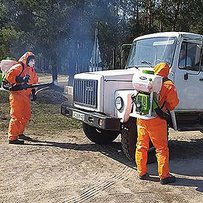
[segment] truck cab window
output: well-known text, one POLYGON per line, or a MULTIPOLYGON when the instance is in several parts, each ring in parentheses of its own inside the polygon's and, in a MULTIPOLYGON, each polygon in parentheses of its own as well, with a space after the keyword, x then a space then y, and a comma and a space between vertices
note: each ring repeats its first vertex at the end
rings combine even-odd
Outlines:
POLYGON ((200 62, 201 48, 201 44, 194 43, 188 42, 183 42, 181 46, 180 54, 179 59, 179 68, 182 69, 194 71, 199 71, 200 69, 200 62))
POLYGON ((154 38, 139 39, 141 40, 134 41, 134 42, 131 49, 128 60, 127 65, 128 68, 135 67, 135 66, 141 68, 152 67, 157 64, 161 62, 167 62, 170 66, 173 62, 173 59, 175 51, 177 41, 175 37, 152 37, 154 38))

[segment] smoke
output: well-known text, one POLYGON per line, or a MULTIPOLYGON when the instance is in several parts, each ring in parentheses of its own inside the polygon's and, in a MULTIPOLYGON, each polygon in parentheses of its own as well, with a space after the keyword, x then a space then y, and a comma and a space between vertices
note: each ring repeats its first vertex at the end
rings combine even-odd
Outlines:
POLYGON ((68 19, 69 29, 68 36, 65 42, 65 47, 63 43, 62 53, 63 51, 62 63, 62 69, 66 71, 71 77, 76 73, 85 72, 89 71, 90 61, 93 48, 94 41, 94 37, 95 29, 98 28, 99 44, 100 46, 101 44, 100 38, 101 34, 101 28, 100 24, 108 22, 113 22, 112 16, 110 14, 109 5, 115 1, 99 0, 93 1, 80 1, 76 7, 75 5, 70 14, 70 18, 68 19))
POLYGON ((76 7, 72 10, 68 24, 69 24, 69 30, 67 39, 65 41, 65 47, 63 44, 63 51, 64 53, 62 59, 62 66, 65 71, 72 77, 75 73, 86 72, 89 70, 89 64, 91 56, 92 48, 93 48, 94 34, 93 27, 94 29, 93 19, 91 19, 90 10, 89 5, 85 5, 84 1, 83 3, 81 3, 76 7))

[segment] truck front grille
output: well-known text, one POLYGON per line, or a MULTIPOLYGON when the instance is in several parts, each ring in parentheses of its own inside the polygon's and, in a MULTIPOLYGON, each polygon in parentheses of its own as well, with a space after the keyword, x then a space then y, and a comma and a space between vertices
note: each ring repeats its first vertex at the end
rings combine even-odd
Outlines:
POLYGON ((90 80, 78 79, 74 79, 74 85, 73 92, 74 98, 74 103, 80 105, 95 108, 97 108, 97 97, 98 85, 98 81, 96 80, 90 80))

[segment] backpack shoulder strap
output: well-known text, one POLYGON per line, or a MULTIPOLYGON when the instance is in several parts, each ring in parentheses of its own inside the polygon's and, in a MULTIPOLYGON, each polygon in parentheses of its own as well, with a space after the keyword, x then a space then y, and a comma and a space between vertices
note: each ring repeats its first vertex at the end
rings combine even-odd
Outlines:
POLYGON ((172 80, 167 77, 165 78, 163 78, 162 82, 165 83, 163 82, 171 81, 172 83, 172 80))

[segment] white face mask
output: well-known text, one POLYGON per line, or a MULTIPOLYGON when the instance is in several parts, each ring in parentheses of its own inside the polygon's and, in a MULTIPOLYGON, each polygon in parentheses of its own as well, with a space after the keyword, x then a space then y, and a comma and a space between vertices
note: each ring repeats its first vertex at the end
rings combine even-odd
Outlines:
POLYGON ((35 65, 35 59, 31 59, 28 64, 29 67, 34 67, 35 65))

